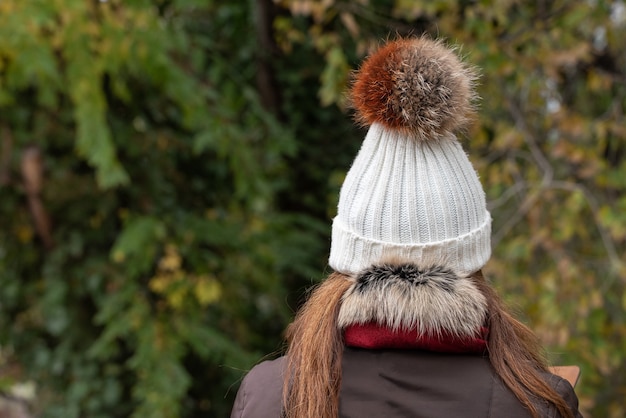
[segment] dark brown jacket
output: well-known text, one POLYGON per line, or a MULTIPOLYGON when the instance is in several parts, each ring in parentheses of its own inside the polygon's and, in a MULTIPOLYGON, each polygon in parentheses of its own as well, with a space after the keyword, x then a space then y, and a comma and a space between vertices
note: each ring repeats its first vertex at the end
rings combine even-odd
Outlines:
MULTIPOLYGON (((340 394, 340 418, 445 418, 456 417, 479 418, 529 418, 530 414, 494 373, 487 358, 472 354, 447 354, 414 350, 371 350, 346 347, 342 363, 343 373, 340 394)), ((231 418, 280 418, 284 357, 273 361, 263 362, 252 369, 245 378, 238 392, 231 418)), ((555 375, 546 374, 545 378, 568 403, 578 418, 578 401, 573 389, 567 381, 555 375)), ((557 412, 551 407, 538 403, 542 417, 559 418, 557 412)))

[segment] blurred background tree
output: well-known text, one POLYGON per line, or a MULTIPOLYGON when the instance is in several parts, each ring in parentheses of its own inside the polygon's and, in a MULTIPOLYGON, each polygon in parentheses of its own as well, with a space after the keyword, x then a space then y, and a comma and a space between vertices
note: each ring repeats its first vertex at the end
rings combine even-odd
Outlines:
POLYGON ((494 256, 485 272, 542 339, 555 363, 577 363, 584 371, 577 390, 586 416, 618 418, 626 415, 626 86, 626 6, 623 1, 542 1, 268 0, 246 1, 154 0, 3 0, 0 5, 0 303, 1 391, 18 381, 36 381, 34 412, 43 417, 227 417, 241 375, 266 354, 281 352, 281 333, 304 296, 303 289, 325 276, 330 227, 341 183, 365 133, 351 122, 344 95, 352 71, 369 51, 389 36, 429 34, 459 46, 466 60, 482 69, 480 118, 463 140, 486 188, 493 219, 494 256))

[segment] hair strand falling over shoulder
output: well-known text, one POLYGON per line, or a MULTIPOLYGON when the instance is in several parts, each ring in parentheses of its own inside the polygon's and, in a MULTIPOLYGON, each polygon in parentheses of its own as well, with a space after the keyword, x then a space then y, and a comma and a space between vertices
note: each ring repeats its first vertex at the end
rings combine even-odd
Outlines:
POLYGON ((299 312, 287 331, 287 340, 289 344, 287 355, 288 363, 283 392, 284 418, 338 418, 338 397, 341 380, 341 357, 343 349, 342 335, 337 324, 337 319, 342 297, 351 284, 347 276, 339 273, 333 273, 316 288, 299 312))

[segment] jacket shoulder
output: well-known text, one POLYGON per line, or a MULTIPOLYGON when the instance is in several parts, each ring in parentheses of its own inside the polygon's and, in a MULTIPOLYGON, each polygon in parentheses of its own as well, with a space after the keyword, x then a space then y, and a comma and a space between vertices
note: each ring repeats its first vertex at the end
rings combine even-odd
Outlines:
MULTIPOLYGON (((578 409, 578 399, 573 388, 569 382, 561 377, 547 372, 542 373, 543 378, 565 401, 576 418, 583 418, 578 409)), ((505 411, 517 402, 512 392, 504 386, 504 384, 499 378, 492 402, 492 411, 497 417, 501 411, 505 411)), ((562 418, 555 407, 537 399, 536 404, 539 408, 539 413, 541 417, 556 418, 562 418)))
MULTIPOLYGON (((578 410, 578 398, 571 384, 565 379, 560 376, 547 372, 542 373, 543 378, 563 399, 565 401, 576 418, 582 418, 582 416, 578 410)), ((547 403, 537 400, 536 405, 540 407, 539 412, 541 417, 556 418, 563 418, 556 408, 552 405, 548 405, 547 403)), ((504 387, 503 382, 500 386, 504 387)), ((512 393, 508 395, 511 397, 512 393)))
MULTIPOLYGON (((578 408, 579 404, 578 398, 573 387, 568 380, 565 379, 560 376, 551 373, 547 373, 549 374, 549 381, 552 386, 568 405, 572 411, 575 417, 582 418, 578 408)), ((554 413, 554 417, 560 418, 556 411, 554 413)))
POLYGON ((237 394, 231 414, 231 418, 279 418, 281 413, 283 376, 285 364, 284 356, 277 359, 262 362, 252 368, 244 378, 237 394))

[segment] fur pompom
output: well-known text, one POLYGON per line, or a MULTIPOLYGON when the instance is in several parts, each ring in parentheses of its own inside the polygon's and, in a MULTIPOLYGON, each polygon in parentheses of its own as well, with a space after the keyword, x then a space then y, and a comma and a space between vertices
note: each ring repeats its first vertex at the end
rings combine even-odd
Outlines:
POLYGON ((378 122, 387 128, 414 135, 421 140, 432 140, 466 126, 473 112, 473 102, 475 98, 474 83, 477 77, 474 70, 462 62, 453 50, 445 46, 442 42, 422 37, 395 40, 386 44, 365 60, 355 77, 350 96, 352 104, 357 112, 357 120, 367 126, 378 122))

